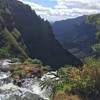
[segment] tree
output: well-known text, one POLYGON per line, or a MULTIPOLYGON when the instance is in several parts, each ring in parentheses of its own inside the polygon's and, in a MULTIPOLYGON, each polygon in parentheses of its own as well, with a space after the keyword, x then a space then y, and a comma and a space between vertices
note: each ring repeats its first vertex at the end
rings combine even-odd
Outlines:
POLYGON ((99 30, 96 34, 97 43, 96 44, 92 46, 93 51, 94 51, 96 56, 100 56, 100 32, 99 30))
POLYGON ((96 34, 96 37, 99 41, 100 39, 100 32, 99 30, 96 34))
POLYGON ((88 22, 93 25, 94 25, 95 28, 96 26, 97 32, 95 33, 96 35, 96 43, 92 46, 94 47, 92 47, 94 52, 97 58, 98 57, 100 56, 100 14, 94 14, 96 15, 92 15, 88 16, 88 22))

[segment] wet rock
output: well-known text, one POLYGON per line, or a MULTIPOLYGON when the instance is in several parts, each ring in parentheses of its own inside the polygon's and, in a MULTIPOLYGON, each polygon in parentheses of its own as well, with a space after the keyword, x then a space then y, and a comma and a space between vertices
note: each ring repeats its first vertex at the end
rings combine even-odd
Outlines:
POLYGON ((8 72, 9 73, 1 72, 0 73, 0 86, 1 86, 10 82, 11 82, 10 73, 8 72))
POLYGON ((6 85, 0 88, 0 92, 1 90, 0 95, 0 100, 46 100, 42 98, 38 95, 36 94, 35 94, 28 90, 24 88, 21 88, 12 84, 7 84, 9 85, 6 85), (4 99, 1 99, 2 98, 4 99))
POLYGON ((23 100, 44 100, 44 99, 35 94, 32 94, 28 92, 26 93, 25 93, 22 99, 23 100))
POLYGON ((22 85, 22 81, 20 80, 15 80, 14 79, 13 84, 18 86, 21 87, 22 85))
POLYGON ((38 95, 27 92, 26 93, 20 96, 18 95, 11 95, 7 98, 4 100, 45 100, 38 96, 38 95))
POLYGON ((11 62, 10 64, 11 60, 7 59, 5 60, 1 60, 0 63, 0 70, 4 72, 10 71, 10 66, 11 62))
MULTIPOLYGON (((17 67, 19 68, 19 69, 18 69, 19 73, 13 75, 13 71, 12 74, 10 70, 9 72, 9 69, 11 66, 8 61, 2 60, 4 61, 0 61, 0 65, 3 65, 1 66, 0 67, 1 69, 2 67, 4 71, 7 71, 5 72, 0 72, 0 83, 1 81, 0 85, 1 83, 0 88, 0 100, 49 100, 49 96, 48 93, 46 89, 42 90, 41 89, 40 85, 41 71, 39 68, 35 67, 35 65, 31 64, 33 65, 29 65, 31 66, 27 68, 27 64, 26 67, 27 70, 28 68, 28 72, 25 71, 25 65, 20 67, 16 66, 17 67), (25 73, 26 72, 24 76, 23 78, 22 75, 19 74, 24 72, 23 71, 23 69, 25 73), (19 70, 20 69, 21 71, 21 73, 19 70)), ((14 66, 13 68, 15 68, 14 66)))
POLYGON ((10 95, 9 97, 4 100, 22 100, 20 96, 16 95, 10 95))

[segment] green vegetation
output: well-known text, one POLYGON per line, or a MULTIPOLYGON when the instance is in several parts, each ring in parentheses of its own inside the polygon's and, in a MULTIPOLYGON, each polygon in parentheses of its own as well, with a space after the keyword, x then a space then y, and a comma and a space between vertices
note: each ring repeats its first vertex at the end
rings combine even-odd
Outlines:
POLYGON ((11 63, 20 63, 18 64, 22 63, 21 59, 17 58, 11 58, 11 63))
POLYGON ((79 95, 81 97, 86 97, 85 100, 91 96, 95 97, 96 96, 100 95, 100 85, 99 87, 100 81, 100 59, 88 58, 85 63, 83 67, 81 68, 69 67, 67 66, 63 67, 57 71, 57 74, 52 74, 56 77, 52 78, 50 78, 45 80, 42 82, 41 83, 42 88, 46 87, 47 88, 51 87, 52 88, 51 92, 52 90, 51 98, 55 99, 55 96, 62 94, 67 96, 68 95, 79 95))
POLYGON ((22 63, 18 64, 19 63, 16 63, 12 64, 12 65, 10 69, 10 70, 12 74, 12 78, 13 77, 15 81, 16 77, 19 77, 20 79, 20 80, 26 77, 41 77, 42 71, 42 66, 38 64, 26 64, 22 63))
POLYGON ((46 73, 50 70, 50 67, 46 66, 43 66, 43 63, 38 59, 33 59, 29 58, 24 61, 20 60, 22 59, 17 58, 13 58, 11 59, 12 65, 10 69, 11 73, 12 73, 12 77, 16 77, 17 76, 21 78, 29 76, 31 76, 29 77, 33 76, 42 77, 40 76, 46 73))
MULTIPOLYGON (((22 44, 20 46, 20 42, 19 44, 16 39, 11 33, 11 31, 10 33, 6 27, 2 32, 1 30, 1 33, 5 39, 5 41, 4 45, 9 48, 10 48, 13 52, 15 48, 16 49, 16 53, 17 52, 25 57, 27 57, 27 54, 25 52, 25 48, 21 46, 22 44), (12 47, 13 47, 13 48, 12 49, 12 47)), ((12 32, 14 32, 13 30, 12 32)), ((16 32, 15 33, 16 35, 16 32)))
POLYGON ((97 57, 100 57, 100 14, 94 14, 96 15, 91 15, 87 17, 89 23, 93 25, 94 25, 94 28, 95 26, 97 30, 96 35, 96 40, 97 40, 95 44, 95 45, 92 46, 94 52, 97 57))
POLYGON ((99 41, 100 37, 100 32, 97 32, 96 35, 96 37, 99 41))
POLYGON ((96 34, 97 42, 93 47, 93 50, 100 55, 100 32, 99 30, 96 34))
MULTIPOLYGON (((61 95, 65 96, 65 99, 60 98, 56 100, 66 100, 66 96, 71 95, 77 95, 82 98, 86 98, 82 100, 86 100, 92 96, 92 98, 100 96, 100 48, 100 14, 97 15, 89 16, 88 17, 88 22, 93 25, 97 28, 96 37, 97 40, 95 46, 94 44, 93 49, 98 57, 99 58, 91 58, 91 57, 86 59, 84 64, 82 68, 78 68, 70 66, 59 67, 61 68, 57 70, 57 73, 51 73, 52 76, 52 74, 56 77, 46 79, 40 83, 42 89, 45 88, 51 88, 51 93, 50 98, 55 100, 55 97, 61 95)), ((12 65, 10 70, 15 81, 16 79, 20 80, 23 78, 30 77, 34 77, 36 76, 40 78, 43 74, 51 70, 50 66, 43 66, 43 63, 38 59, 32 59, 28 58, 27 53, 26 47, 21 36, 21 33, 15 28, 11 13, 7 7, 7 5, 5 6, 0 1, 1 6, 0 7, 0 58, 5 58, 14 57, 12 60, 12 65), (19 58, 23 58, 27 60, 22 62, 19 58)), ((45 24, 42 19, 39 20, 43 21, 39 23, 37 18, 36 16, 37 20, 33 20, 36 21, 32 24, 32 19, 28 20, 31 24, 29 26, 26 26, 27 21, 21 25, 26 28, 24 29, 23 30, 27 35, 30 31, 25 30, 27 27, 27 29, 31 30, 38 30, 40 28, 34 27, 35 22, 36 24, 35 26, 41 26, 44 27, 43 29, 40 27, 41 30, 36 32, 35 31, 36 35, 30 33, 27 39, 31 41, 25 41, 29 48, 32 48, 32 51, 28 53, 32 53, 32 56, 34 56, 34 52, 42 58, 48 59, 46 61, 54 63, 66 62, 65 59, 69 62, 69 64, 73 63, 72 66, 75 63, 80 63, 79 65, 82 63, 75 58, 77 60, 74 60, 74 56, 70 55, 70 53, 69 52, 67 57, 67 55, 63 49, 60 50, 60 45, 56 42, 54 37, 51 37, 54 35, 50 35, 53 33, 49 33, 46 37, 47 31, 51 32, 52 29, 51 29, 49 24, 46 20, 45 24), (39 38, 40 39, 34 38, 39 36, 41 32, 39 32, 42 30, 43 36, 44 38, 39 37, 39 38), (56 61, 54 57, 55 57, 57 58, 56 61), (47 57, 48 54, 52 54, 48 56, 47 57), (59 57, 61 59, 57 60, 59 57), (45 44, 46 45, 41 45, 41 44, 45 44), (46 44, 44 43, 49 42, 46 44), (57 55, 60 54, 59 56, 57 55)), ((1 1, 5 4, 4 0, 1 1)), ((21 15, 25 15, 27 14, 23 14, 21 15)), ((27 17, 23 18, 26 19, 27 17)), ((31 9, 27 10, 30 11, 30 10, 31 9)), ((31 32, 34 33, 33 31, 31 32)))
MULTIPOLYGON (((50 73, 56 77, 45 79, 45 80, 41 82, 41 89, 46 88, 51 88, 51 94, 50 96, 51 100, 67 100, 67 98, 73 98, 72 100, 91 100, 90 98, 98 97, 99 94, 100 96, 100 85, 99 87, 100 81, 100 59, 95 59, 91 57, 90 58, 86 58, 83 67, 79 68, 68 66, 61 67, 58 71, 57 69, 57 73, 50 73), (84 99, 83 98, 84 96, 84 99), (87 98, 89 99, 86 99, 87 98)), ((20 80, 21 79, 25 77, 30 77, 34 76, 41 77, 45 71, 46 66, 41 65, 41 62, 37 63, 37 61, 41 61, 39 60, 33 59, 27 59, 24 63, 16 64, 15 62, 19 62, 21 61, 17 58, 14 58, 13 61, 15 64, 13 64, 11 69, 12 75, 12 76, 15 80, 18 79, 20 80), (32 61, 36 61, 36 62, 32 62, 32 61)))
POLYGON ((3 48, 0 48, 0 58, 8 58, 10 56, 9 51, 9 49, 5 47, 1 47, 3 48))
MULTIPOLYGON (((21 37, 21 33, 15 28, 13 18, 12 20, 12 15, 9 9, 8 10, 8 5, 6 1, 5 0, 1 0, 0 3, 1 7, 0 5, 0 48, 2 49, 3 47, 3 50, 6 46, 6 50, 3 51, 6 52, 4 58, 5 57, 8 57, 8 54, 6 54, 8 52, 10 57, 14 57, 15 55, 15 57, 26 58, 28 57, 26 51, 26 47, 21 37)), ((1 49, 0 51, 3 53, 1 49)), ((1 56, 0 56, 1 58, 3 57, 1 56)))
POLYGON ((37 59, 33 59, 29 58, 25 60, 24 63, 27 64, 38 64, 42 65, 43 64, 41 60, 37 59))

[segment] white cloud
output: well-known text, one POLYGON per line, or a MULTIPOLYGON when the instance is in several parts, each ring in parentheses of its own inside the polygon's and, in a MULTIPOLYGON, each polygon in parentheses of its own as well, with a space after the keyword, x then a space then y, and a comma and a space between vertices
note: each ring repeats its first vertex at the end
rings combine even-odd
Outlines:
POLYGON ((29 2, 26 0, 19 0, 25 3, 30 5, 32 8, 33 9, 35 10, 37 14, 41 16, 43 18, 50 20, 50 21, 61 20, 65 19, 79 16, 83 15, 87 15, 91 14, 100 13, 100 0, 51 0, 51 2, 55 1, 58 3, 52 8, 48 7, 44 7, 41 5, 37 4, 33 2, 29 2))

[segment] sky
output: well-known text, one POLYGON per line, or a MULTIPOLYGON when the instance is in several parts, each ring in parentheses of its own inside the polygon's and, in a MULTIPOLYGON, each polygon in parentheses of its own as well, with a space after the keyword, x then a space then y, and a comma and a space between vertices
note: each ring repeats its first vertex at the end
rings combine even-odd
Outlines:
POLYGON ((53 22, 55 21, 62 20, 66 19, 73 18, 84 15, 88 15, 93 14, 100 13, 100 0, 18 0, 24 2, 25 4, 29 4, 30 5, 32 9, 36 11, 37 15, 39 15, 46 20, 53 21, 53 22))

